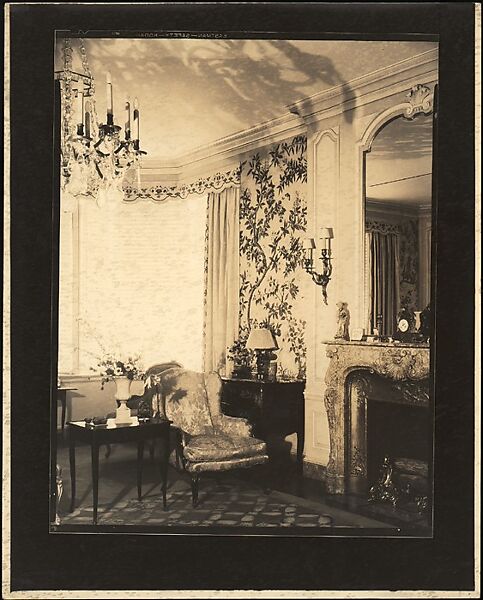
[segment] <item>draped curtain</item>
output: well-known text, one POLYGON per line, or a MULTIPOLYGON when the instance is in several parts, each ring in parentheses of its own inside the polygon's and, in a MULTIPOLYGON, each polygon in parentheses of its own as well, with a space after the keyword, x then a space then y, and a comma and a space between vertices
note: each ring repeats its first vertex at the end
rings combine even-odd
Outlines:
POLYGON ((369 251, 368 255, 369 299, 369 309, 370 331, 377 327, 377 315, 382 315, 382 330, 379 335, 393 335, 396 327, 396 319, 399 308, 399 241, 397 233, 384 233, 380 231, 367 231, 366 236, 367 247, 369 251))
POLYGON ((239 187, 231 187, 219 192, 210 192, 208 196, 208 227, 205 326, 205 339, 204 368, 205 372, 221 369, 225 363, 226 350, 238 338, 239 316, 239 187))

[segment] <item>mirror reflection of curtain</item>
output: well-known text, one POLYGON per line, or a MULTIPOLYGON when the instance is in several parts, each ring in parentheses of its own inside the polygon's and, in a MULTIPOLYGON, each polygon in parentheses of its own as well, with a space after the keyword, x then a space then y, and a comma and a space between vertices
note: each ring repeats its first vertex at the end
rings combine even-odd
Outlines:
POLYGON ((205 339, 204 368, 205 372, 218 371, 224 366, 226 349, 238 338, 239 314, 238 302, 239 298, 239 188, 232 187, 219 192, 210 192, 208 199, 208 246, 207 263, 205 339))
POLYGON ((397 233, 369 230, 366 234, 366 241, 368 250, 369 302, 370 334, 377 325, 377 315, 382 315, 382 330, 378 334, 388 336, 393 335, 396 325, 396 319, 399 308, 399 241, 397 233))

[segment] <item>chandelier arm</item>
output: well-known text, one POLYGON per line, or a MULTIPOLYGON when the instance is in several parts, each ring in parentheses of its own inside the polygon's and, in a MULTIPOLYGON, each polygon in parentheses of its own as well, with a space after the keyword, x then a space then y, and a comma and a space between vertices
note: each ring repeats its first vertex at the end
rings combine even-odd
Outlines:
POLYGON ((92 110, 93 128, 96 136, 99 129, 99 123, 96 106, 95 97, 95 81, 90 69, 88 62, 84 39, 79 37, 79 46, 82 64, 84 71, 85 75, 89 78, 91 83, 89 91, 89 97, 91 101, 92 110))

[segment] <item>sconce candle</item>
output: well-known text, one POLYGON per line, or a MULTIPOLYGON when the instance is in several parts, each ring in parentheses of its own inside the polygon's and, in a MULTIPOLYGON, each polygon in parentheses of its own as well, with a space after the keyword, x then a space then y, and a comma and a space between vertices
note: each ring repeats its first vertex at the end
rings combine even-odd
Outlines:
POLYGON ((313 259, 313 250, 315 247, 315 242, 313 238, 306 238, 303 242, 303 250, 304 248, 305 259, 308 260, 312 261, 313 259))
POLYGON ((106 96, 107 114, 113 115, 113 98, 112 87, 111 76, 110 72, 106 72, 106 96))
POLYGON ((323 241, 323 248, 325 249, 329 249, 330 251, 330 240, 333 239, 333 233, 332 228, 322 227, 320 230, 320 237, 323 241))

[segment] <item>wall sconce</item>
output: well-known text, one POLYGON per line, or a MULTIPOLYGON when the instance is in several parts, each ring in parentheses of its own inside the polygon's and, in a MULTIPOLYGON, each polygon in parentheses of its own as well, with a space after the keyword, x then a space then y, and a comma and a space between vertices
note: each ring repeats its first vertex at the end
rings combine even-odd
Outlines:
POLYGON ((310 274, 315 284, 321 286, 324 302, 327 306, 327 293, 326 289, 332 275, 331 248, 331 241, 334 237, 332 228, 320 228, 321 251, 320 259, 322 262, 322 273, 318 273, 314 267, 314 261, 313 252, 316 247, 314 238, 308 238, 303 242, 304 253, 303 266, 306 272, 310 274))

